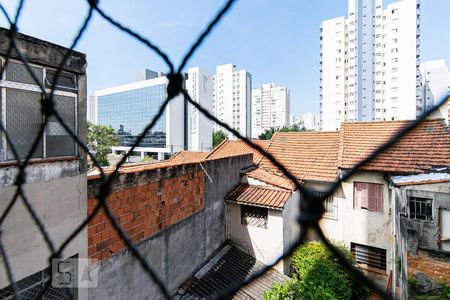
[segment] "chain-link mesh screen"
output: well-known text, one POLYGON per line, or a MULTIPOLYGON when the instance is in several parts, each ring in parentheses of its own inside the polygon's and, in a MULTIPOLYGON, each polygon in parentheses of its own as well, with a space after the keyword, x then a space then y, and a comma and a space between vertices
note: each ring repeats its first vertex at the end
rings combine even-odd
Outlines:
MULTIPOLYGON (((205 39, 220 22, 236 1, 228 0, 187 51, 177 68, 167 54, 149 40, 107 14, 98 5, 98 0, 89 0, 89 10, 70 48, 73 49, 86 31, 94 13, 119 30, 124 32, 153 51, 164 61, 168 68, 167 98, 162 104, 156 114, 136 140, 130 150, 121 160, 112 173, 106 175, 95 157, 80 138, 71 121, 63 115, 71 109, 69 105, 65 108, 54 106, 58 99, 53 93, 58 81, 54 80, 50 85, 53 90, 47 93, 40 74, 36 74, 35 68, 31 67, 21 53, 16 40, 17 24, 24 6, 24 0, 19 2, 15 16, 10 16, 0 2, 0 11, 10 24, 9 45, 6 61, 10 63, 9 56, 13 51, 20 58, 27 71, 27 76, 21 67, 14 65, 7 75, 19 82, 38 84, 44 96, 43 101, 40 93, 23 92, 11 90, 7 92, 6 124, 1 123, 0 129, 10 148, 9 159, 25 159, 15 161, 19 171, 16 178, 17 191, 0 217, 0 230, 12 206, 20 199, 30 214, 52 254, 49 259, 60 257, 68 245, 100 211, 104 210, 104 217, 110 221, 114 229, 150 280, 158 287, 162 298, 170 300, 171 296, 166 284, 148 261, 133 244, 110 210, 106 200, 111 191, 111 185, 119 170, 136 147, 159 120, 168 104, 174 97, 180 94, 202 114, 240 139, 266 157, 284 176, 292 181, 303 196, 300 202, 301 215, 298 220, 301 230, 296 240, 274 262, 263 267, 256 272, 246 277, 232 281, 217 297, 221 299, 228 299, 244 286, 258 278, 282 260, 292 255, 295 249, 306 241, 307 234, 314 233, 334 255, 337 261, 358 285, 368 287, 375 294, 383 298, 393 297, 368 278, 349 261, 342 254, 325 236, 320 227, 319 222, 325 210, 323 204, 324 199, 331 195, 339 188, 341 183, 349 178, 378 155, 393 146, 400 138, 413 129, 430 114, 437 110, 448 98, 444 99, 429 111, 397 132, 390 139, 372 152, 348 171, 325 193, 318 195, 305 188, 295 176, 271 154, 214 116, 206 109, 193 100, 183 87, 183 71, 193 55, 203 43, 205 39), (60 126, 50 125, 54 120, 58 121, 74 142, 90 156, 94 163, 101 171, 101 181, 97 195, 98 203, 80 226, 75 231, 68 234, 66 240, 57 248, 23 189, 25 173, 31 157, 42 157, 42 139, 44 134, 62 136, 60 126), (34 141, 30 148, 30 140, 34 141), (45 115, 44 122, 41 113, 45 115)), ((3 264, 10 283, 11 290, 16 296, 20 292, 19 283, 14 280, 14 273, 10 261, 3 248, 2 240, 0 235, 0 253, 3 259, 3 264)), ((58 78, 70 54, 68 50, 52 79, 58 78)), ((39 294, 32 297, 41 298, 52 289, 48 280, 44 289, 40 289, 39 294)), ((63 141, 56 141, 54 149, 49 151, 62 151, 58 147, 63 141)), ((61 81, 61 85, 68 84, 61 81)))
MULTIPOLYGON (((36 299, 44 288, 47 283, 51 280, 51 274, 50 267, 46 269, 35 273, 27 277, 16 282, 16 291, 20 298, 24 300, 29 300, 36 299)), ((45 294, 43 295, 43 299, 50 299, 54 300, 59 299, 69 299, 73 298, 74 294, 74 290, 73 289, 49 287, 45 294)), ((11 299, 15 299, 14 294, 10 286, 0 289, 0 299, 10 300, 11 299)))
MULTIPOLYGON (((32 146, 31 142, 37 138, 39 133, 39 129, 43 123, 43 117, 41 111, 41 103, 42 95, 41 93, 25 91, 13 89, 6 89, 6 130, 18 153, 20 159, 25 158, 30 151, 32 146)), ((36 158, 43 157, 43 146, 42 137, 40 137, 38 145, 34 150, 31 158, 36 158)), ((8 151, 7 159, 15 159, 14 154, 10 151, 8 151)))
MULTIPOLYGON (((54 157, 75 155, 75 142, 67 133, 61 124, 56 118, 55 116, 50 116, 48 119, 46 133, 46 157, 54 157)), ((55 95, 54 98, 55 104, 55 108, 71 130, 75 131, 75 98, 73 97, 55 95)))
POLYGON ((6 69, 5 76, 6 80, 15 82, 20 83, 38 85, 34 79, 35 77, 41 84, 43 80, 43 69, 38 67, 30 66, 31 69, 34 75, 34 78, 27 69, 23 64, 9 61, 6 69))
POLYGON ((58 71, 47 69, 46 74, 46 79, 45 84, 47 88, 51 88, 53 87, 53 83, 56 79, 56 82, 54 88, 56 90, 69 91, 73 91, 77 90, 76 77, 74 74, 71 74, 63 72, 64 73, 59 74, 58 78, 54 78, 57 72, 58 71))

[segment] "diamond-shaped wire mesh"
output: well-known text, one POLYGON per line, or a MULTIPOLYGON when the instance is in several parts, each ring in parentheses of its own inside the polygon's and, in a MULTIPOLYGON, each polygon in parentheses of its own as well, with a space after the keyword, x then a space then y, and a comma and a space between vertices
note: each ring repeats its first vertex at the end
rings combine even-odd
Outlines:
MULTIPOLYGON (((40 93, 13 89, 6 89, 6 120, 5 124, 7 129, 6 131, 13 143, 18 153, 20 159, 24 159, 31 150, 31 141, 35 140, 38 136, 39 128, 43 123, 43 117, 41 111, 41 104, 42 94, 40 93)), ((43 146, 42 137, 41 137, 38 145, 33 152, 32 158, 36 158, 43 157, 43 146)), ((15 158, 12 152, 8 151, 7 159, 11 160, 15 158)))
MULTIPOLYGON (((75 155, 75 141, 67 133, 61 124, 56 118, 55 116, 50 116, 48 119, 46 131, 46 157, 71 156, 75 155)), ((55 108, 71 130, 75 132, 75 98, 73 97, 55 95, 54 98, 55 104, 55 108)))
MULTIPOLYGON (((36 82, 33 77, 24 65, 20 63, 10 61, 6 68, 5 75, 5 79, 9 81, 20 83, 36 85, 36 82)), ((42 83, 43 79, 43 69, 38 67, 30 66, 35 77, 42 83)))
MULTIPOLYGON (((0 228, 12 205, 21 198, 52 253, 49 259, 60 256, 69 243, 74 239, 94 216, 102 209, 118 234, 145 272, 159 289, 163 298, 171 299, 167 286, 147 260, 132 243, 109 209, 106 199, 110 192, 110 187, 118 170, 126 161, 128 157, 161 117, 167 105, 176 95, 181 94, 201 113, 242 140, 263 155, 282 172, 284 176, 292 181, 303 195, 300 205, 301 215, 299 219, 301 230, 297 240, 275 261, 247 277, 234 282, 218 297, 226 300, 243 286, 261 276, 282 259, 289 257, 298 246, 305 242, 307 234, 311 231, 315 232, 325 245, 331 251, 343 268, 359 285, 368 287, 382 298, 392 297, 365 276, 334 247, 323 234, 318 223, 324 212, 323 201, 337 189, 342 181, 346 180, 380 153, 392 146, 404 135, 416 127, 427 115, 422 116, 395 134, 389 141, 382 145, 340 178, 331 189, 322 195, 314 195, 303 187, 297 178, 286 169, 273 155, 243 136, 237 131, 218 119, 191 98, 183 86, 182 71, 196 51, 236 1, 228 0, 196 40, 183 58, 177 69, 167 54, 150 41, 106 14, 98 5, 98 0, 89 0, 89 11, 70 48, 74 49, 85 32, 94 13, 119 30, 129 35, 155 52, 166 64, 169 70, 168 76, 167 98, 155 116, 135 141, 130 151, 125 155, 112 173, 105 176, 98 161, 79 137, 72 118, 73 107, 71 102, 76 103, 69 97, 60 97, 46 92, 46 87, 70 89, 77 86, 67 78, 59 77, 70 52, 66 53, 55 73, 50 72, 46 84, 42 83, 42 72, 37 68, 29 65, 27 61, 21 54, 15 38, 17 31, 16 23, 20 18, 24 4, 23 0, 19 4, 14 18, 9 16, 0 2, 0 9, 10 25, 10 46, 6 60, 12 66, 6 68, 6 77, 16 82, 39 85, 42 94, 8 89, 6 96, 6 121, 0 128, 4 138, 12 143, 9 148, 8 159, 15 159, 19 171, 17 175, 17 192, 0 218, 0 228), (45 229, 23 190, 24 174, 30 158, 43 156, 42 144, 43 134, 47 138, 58 137, 47 150, 50 153, 67 155, 72 145, 66 149, 63 144, 69 141, 68 135, 64 135, 60 126, 67 131, 72 141, 79 147, 84 149, 101 171, 102 182, 97 196, 98 204, 89 216, 75 231, 70 233, 64 243, 58 249, 53 245, 51 237, 45 229), (18 65, 8 59, 13 50, 19 57, 24 66, 18 65), (30 141, 34 141, 35 147, 31 148, 30 141), (44 94, 45 101, 40 101, 44 94), (45 112, 45 119, 41 112, 45 112)), ((21 282, 14 282, 14 273, 7 255, 4 252, 0 235, 0 250, 6 272, 10 281, 10 292, 16 295, 21 292, 21 282)), ((37 294, 30 290, 30 295, 24 293, 23 297, 64 297, 57 291, 53 290, 47 279, 44 289, 37 294)), ((427 113, 432 114, 447 98, 443 100, 427 113)), ((0 296, 9 296, 1 289, 0 296)))

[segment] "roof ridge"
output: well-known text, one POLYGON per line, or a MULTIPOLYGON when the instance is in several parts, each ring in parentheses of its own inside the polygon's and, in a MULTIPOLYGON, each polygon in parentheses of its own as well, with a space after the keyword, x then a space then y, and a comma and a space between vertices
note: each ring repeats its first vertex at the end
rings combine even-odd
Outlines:
POLYGON ((211 156, 219 150, 222 146, 230 141, 229 139, 224 139, 221 143, 214 148, 205 158, 206 161, 211 156))

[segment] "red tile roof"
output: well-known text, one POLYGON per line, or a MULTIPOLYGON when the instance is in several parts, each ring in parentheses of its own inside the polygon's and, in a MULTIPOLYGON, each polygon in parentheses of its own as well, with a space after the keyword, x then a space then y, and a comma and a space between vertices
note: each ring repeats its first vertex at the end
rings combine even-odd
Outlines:
MULTIPOLYGON (((338 169, 350 169, 357 163, 365 158, 378 147, 382 145, 392 137, 400 130, 413 121, 390 121, 388 122, 363 122, 343 123, 340 132, 293 132, 285 133, 279 132, 275 133, 267 150, 301 180, 323 181, 330 182, 337 180, 338 169)), ((409 133, 401 138, 395 145, 379 155, 372 161, 361 168, 361 170, 382 172, 398 174, 415 174, 422 173, 434 167, 445 166, 450 166, 450 133, 449 128, 442 120, 435 119, 424 121, 409 133)), ((278 169, 266 158, 262 158, 258 166, 273 173, 282 175, 278 169)))
MULTIPOLYGON (((253 160, 256 165, 260 161, 262 156, 259 152, 248 145, 244 142, 240 140, 225 140, 212 151, 210 153, 205 159, 214 159, 246 154, 253 154, 253 160)), ((264 149, 268 149, 267 148, 271 140, 251 140, 256 144, 264 149)))
MULTIPOLYGON (((339 132, 278 132, 273 135, 271 143, 267 149, 271 154, 300 180, 335 181, 337 177, 337 164, 339 148, 339 132)), ((281 172, 267 158, 262 158, 259 167, 266 169, 281 176, 281 172)))
POLYGON ((245 176, 251 178, 255 179, 270 185, 290 190, 296 190, 295 184, 290 180, 284 177, 273 174, 261 168, 255 168, 251 170, 246 172, 245 171, 245 176))
POLYGON ((181 163, 186 163, 199 162, 204 160, 210 153, 211 152, 204 152, 190 151, 182 150, 184 151, 180 151, 170 158, 169 161, 176 163, 183 162, 181 163))
POLYGON ((263 186, 242 184, 228 194, 225 198, 227 201, 234 202, 240 204, 259 206, 266 207, 274 209, 282 209, 287 201, 291 195, 291 191, 263 186))
MULTIPOLYGON (((376 171, 404 174, 417 174, 438 166, 450 166, 450 134, 449 127, 441 120, 435 119, 433 120, 425 120, 410 132, 404 136, 393 146, 377 156, 374 160, 361 168, 361 170, 376 171)), ((342 149, 339 166, 344 169, 348 169, 353 167, 357 163, 366 157, 373 151, 392 137, 400 130, 409 125, 413 121, 393 121, 389 122, 369 122, 347 123, 343 124, 341 130, 342 139, 341 144, 342 149)))

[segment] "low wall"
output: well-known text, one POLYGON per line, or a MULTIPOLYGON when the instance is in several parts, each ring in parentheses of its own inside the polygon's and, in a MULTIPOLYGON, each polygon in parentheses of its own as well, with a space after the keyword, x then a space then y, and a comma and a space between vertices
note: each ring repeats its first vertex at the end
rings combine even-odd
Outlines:
POLYGON ((429 250, 419 249, 416 256, 408 255, 408 274, 409 278, 413 277, 415 272, 419 271, 425 274, 429 277, 440 283, 445 282, 450 283, 450 253, 438 250, 429 250))
MULTIPOLYGON (((118 219, 122 225, 131 224, 124 230, 131 230, 132 238, 140 252, 161 277, 166 284, 171 293, 175 294, 180 285, 186 281, 206 259, 225 242, 225 207, 224 198, 227 192, 240 183, 240 170, 252 164, 252 155, 243 155, 198 163, 181 165, 136 173, 120 175, 113 187, 113 196, 107 202, 112 204, 114 212, 125 214, 118 219), (168 206, 161 210, 162 201, 168 206), (138 208, 145 203, 148 207, 138 208), (158 208, 162 212, 157 215, 158 208)), ((113 239, 106 247, 95 243, 93 237, 98 235, 96 228, 100 225, 99 230, 107 226, 102 215, 89 228, 89 254, 102 260, 96 266, 99 275, 98 288, 89 289, 89 299, 104 299, 108 298, 121 299, 129 298, 138 299, 159 299, 160 295, 156 287, 131 254, 116 238, 114 232, 105 234, 106 240, 110 239, 109 234, 113 234, 113 239)), ((98 189, 99 180, 90 180, 88 183, 90 208, 95 201, 93 197, 98 189)), ((103 241, 103 234, 99 236, 103 241)))

